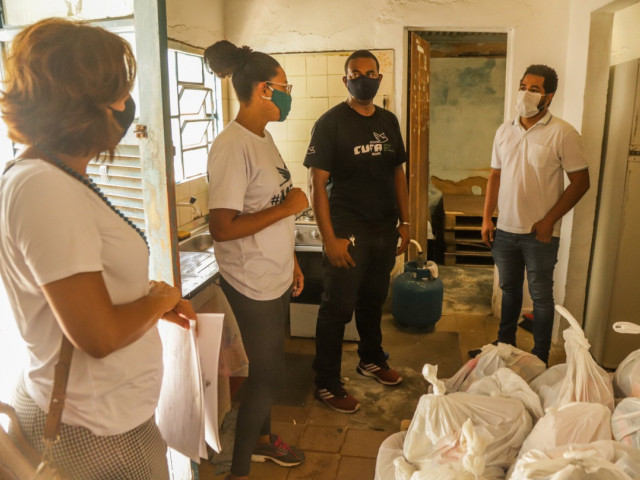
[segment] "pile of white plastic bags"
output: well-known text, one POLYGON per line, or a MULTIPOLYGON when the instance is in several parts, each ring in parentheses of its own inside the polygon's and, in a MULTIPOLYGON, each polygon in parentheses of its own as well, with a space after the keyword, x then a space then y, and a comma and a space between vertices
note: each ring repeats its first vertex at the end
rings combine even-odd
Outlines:
MULTIPOLYGON (((563 332, 567 363, 548 368, 535 356, 506 344, 486 345, 479 356, 469 361, 452 377, 444 381, 437 379, 437 366, 425 365, 422 374, 431 385, 429 392, 421 397, 408 430, 391 435, 381 445, 377 459, 375 480, 623 480, 640 479, 640 350, 631 353, 612 376, 597 365, 589 351, 590 346, 579 324, 565 308, 556 305, 558 312, 569 321, 569 327, 563 332)), ((617 331, 640 334, 640 326, 616 324, 617 331)))

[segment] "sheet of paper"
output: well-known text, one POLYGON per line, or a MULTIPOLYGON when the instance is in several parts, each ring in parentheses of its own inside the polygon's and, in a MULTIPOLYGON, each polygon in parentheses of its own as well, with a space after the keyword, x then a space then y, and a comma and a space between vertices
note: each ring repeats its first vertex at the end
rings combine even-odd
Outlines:
POLYGON ((224 314, 202 313, 197 315, 199 323, 197 341, 200 361, 204 398, 204 430, 206 442, 212 449, 220 454, 221 448, 218 427, 218 366, 224 318, 224 314))
POLYGON ((163 344, 164 375, 159 403, 156 413, 157 422, 163 437, 169 447, 199 463, 201 458, 207 458, 205 440, 217 453, 221 450, 218 428, 218 364, 222 333, 224 314, 199 313, 197 335, 194 321, 189 331, 167 322, 160 322, 159 329, 163 344))
POLYGON ((200 457, 200 448, 203 426, 203 399, 199 360, 195 339, 195 329, 193 325, 188 331, 168 322, 160 322, 159 329, 163 344, 163 351, 164 373, 159 403, 156 412, 156 420, 163 437, 169 447, 198 462, 200 457))

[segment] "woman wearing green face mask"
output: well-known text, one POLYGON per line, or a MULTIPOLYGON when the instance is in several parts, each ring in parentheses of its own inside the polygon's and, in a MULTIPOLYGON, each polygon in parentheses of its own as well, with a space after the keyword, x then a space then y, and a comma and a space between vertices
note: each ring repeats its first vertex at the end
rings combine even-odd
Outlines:
POLYGON ((221 275, 221 285, 236 317, 249 361, 249 374, 238 414, 230 479, 248 479, 251 461, 271 460, 282 466, 294 466, 304 462, 304 453, 286 444, 270 431, 270 414, 272 403, 284 377, 284 326, 288 314, 290 297, 300 295, 305 280, 294 256, 294 216, 309 206, 307 198, 300 188, 293 188, 290 174, 266 128, 268 122, 285 120, 291 105, 291 89, 284 71, 275 59, 261 52, 255 52, 246 46, 239 48, 227 41, 219 41, 205 50, 205 59, 208 67, 220 77, 230 76, 240 104, 239 113, 216 138, 211 149, 208 160, 210 227, 221 275))

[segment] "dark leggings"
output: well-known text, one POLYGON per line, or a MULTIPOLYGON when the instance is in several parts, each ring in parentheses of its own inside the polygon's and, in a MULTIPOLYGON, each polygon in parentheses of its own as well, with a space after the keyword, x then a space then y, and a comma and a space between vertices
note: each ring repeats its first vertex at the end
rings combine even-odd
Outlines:
POLYGON ((252 452, 260 435, 270 435, 270 420, 271 408, 277 391, 281 388, 284 372, 284 329, 289 309, 290 291, 285 292, 281 297, 267 301, 260 301, 249 298, 240 293, 220 276, 222 289, 232 309, 238 323, 249 362, 249 374, 243 388, 243 393, 237 419, 231 473, 236 476, 249 476, 252 452))

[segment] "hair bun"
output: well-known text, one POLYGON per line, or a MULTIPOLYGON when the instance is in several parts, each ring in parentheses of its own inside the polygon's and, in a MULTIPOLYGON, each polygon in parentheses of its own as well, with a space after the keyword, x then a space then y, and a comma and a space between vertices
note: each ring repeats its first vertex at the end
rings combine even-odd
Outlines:
POLYGON ((232 75, 246 64, 253 50, 246 45, 239 48, 227 40, 221 40, 208 47, 204 53, 205 61, 211 70, 217 75, 222 78, 232 75))

